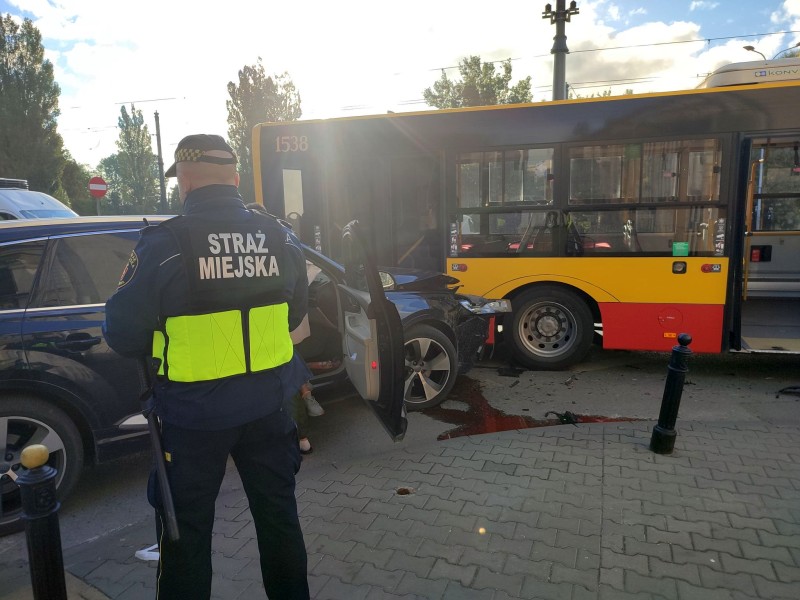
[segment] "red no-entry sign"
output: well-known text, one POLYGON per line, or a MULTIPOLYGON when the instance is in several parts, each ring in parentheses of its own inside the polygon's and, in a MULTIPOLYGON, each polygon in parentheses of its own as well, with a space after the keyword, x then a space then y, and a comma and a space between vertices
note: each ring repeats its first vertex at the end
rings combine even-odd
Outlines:
POLYGON ((104 179, 98 176, 94 176, 89 181, 89 190, 91 195, 96 198, 100 198, 104 196, 107 192, 108 186, 104 179))

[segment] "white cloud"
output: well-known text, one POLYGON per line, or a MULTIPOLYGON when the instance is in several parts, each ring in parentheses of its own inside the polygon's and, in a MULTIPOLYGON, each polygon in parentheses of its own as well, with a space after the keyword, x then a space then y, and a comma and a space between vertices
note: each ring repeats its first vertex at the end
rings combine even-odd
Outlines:
POLYGON ((701 0, 695 0, 690 3, 689 10, 691 12, 697 10, 713 10, 719 6, 719 2, 712 2, 701 0))
MULTIPOLYGON (((800 30, 800 0, 784 0, 781 7, 776 11, 771 14, 771 22, 779 26, 786 26, 788 30, 795 31, 800 30)), ((789 45, 793 45, 800 40, 800 34, 794 33, 789 45)))
MULTIPOLYGON (((304 118, 311 118, 424 109, 421 92, 440 76, 440 68, 456 66, 463 56, 479 55, 485 60, 511 59, 516 79, 531 74, 536 100, 551 98, 553 25, 541 16, 543 5, 524 0, 508 0, 490 5, 483 0, 407 0, 399 7, 384 6, 372 0, 305 0, 293 3, 228 0, 222 4, 203 0, 143 0, 127 4, 106 0, 11 0, 13 6, 31 16, 42 34, 62 90, 59 129, 75 158, 92 165, 115 151, 120 103, 137 102, 154 134, 154 112, 158 110, 166 161, 181 137, 192 132, 227 133, 226 86, 243 66, 255 63, 260 55, 268 73, 288 71, 301 94, 304 118)), ((647 14, 646 3, 581 0, 578 13, 568 25, 567 79, 586 94, 611 88, 619 94, 629 87, 641 92, 695 87, 701 75, 725 63, 753 57, 740 47, 752 43, 767 55, 788 45, 781 35, 711 44, 704 42, 670 43, 703 39, 700 23, 683 20, 668 23, 650 22, 630 28, 623 19, 647 14), (591 53, 588 49, 625 47, 591 53)), ((793 29, 800 29, 800 0, 785 0, 773 16, 775 26, 794 23, 793 29)), ((719 2, 693 3, 696 17, 719 2)))

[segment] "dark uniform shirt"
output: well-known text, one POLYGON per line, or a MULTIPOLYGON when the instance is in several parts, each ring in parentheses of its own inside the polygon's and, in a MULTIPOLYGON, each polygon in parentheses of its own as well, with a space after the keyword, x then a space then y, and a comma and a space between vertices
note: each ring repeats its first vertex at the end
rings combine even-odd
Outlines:
MULTIPOLYGON (((189 282, 179 246, 174 236, 165 226, 153 226, 144 230, 117 291, 107 302, 104 332, 109 345, 121 355, 133 357, 149 356, 152 351, 153 332, 163 326, 163 317, 190 313, 189 282)), ((165 421, 188 429, 215 430, 230 428, 267 416, 280 408, 285 399, 296 392, 305 379, 304 365, 297 357, 288 363, 273 369, 215 380, 189 383, 160 380, 155 389, 155 413, 165 421)), ((237 223, 251 222, 254 216, 245 206, 235 186, 211 185, 194 190, 187 195, 182 218, 217 223, 235 231, 237 223)), ((285 244, 282 278, 288 308, 289 330, 299 325, 307 311, 307 286, 305 261, 297 237, 276 222, 276 226, 270 230, 278 239, 269 239, 270 244, 285 244)))

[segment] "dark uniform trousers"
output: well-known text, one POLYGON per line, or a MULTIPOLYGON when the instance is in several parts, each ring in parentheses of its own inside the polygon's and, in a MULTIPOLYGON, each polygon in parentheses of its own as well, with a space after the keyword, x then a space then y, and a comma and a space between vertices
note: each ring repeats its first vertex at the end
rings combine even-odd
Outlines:
POLYGON ((151 473, 147 496, 156 509, 156 524, 160 547, 156 597, 160 600, 202 600, 210 597, 212 576, 211 545, 216 499, 225 473, 228 455, 232 457, 239 472, 254 520, 260 554, 263 583, 270 600, 305 600, 309 598, 307 579, 307 558, 295 500, 295 477, 301 461, 295 425, 283 409, 269 416, 237 427, 216 431, 184 429, 168 423, 162 423, 163 448, 168 457, 168 475, 175 500, 181 543, 173 544, 165 534, 156 477, 151 473))

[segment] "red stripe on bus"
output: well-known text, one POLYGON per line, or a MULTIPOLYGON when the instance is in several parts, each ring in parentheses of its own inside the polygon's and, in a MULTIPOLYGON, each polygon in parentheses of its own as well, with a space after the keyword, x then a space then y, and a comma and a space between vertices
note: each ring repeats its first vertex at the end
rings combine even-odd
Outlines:
POLYGON ((713 353, 721 351, 724 305, 689 304, 626 303, 600 303, 603 326, 603 348, 614 349, 669 351, 677 342, 677 334, 686 333, 692 335, 692 342, 689 347, 692 351, 713 353))

